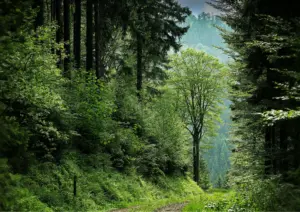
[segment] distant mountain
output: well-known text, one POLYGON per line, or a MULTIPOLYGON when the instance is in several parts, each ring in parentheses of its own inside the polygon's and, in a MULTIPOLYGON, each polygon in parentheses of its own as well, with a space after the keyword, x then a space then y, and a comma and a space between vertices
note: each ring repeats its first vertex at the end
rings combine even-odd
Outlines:
POLYGON ((178 0, 179 3, 184 6, 189 7, 194 15, 197 15, 203 12, 204 12, 216 15, 220 14, 220 11, 217 10, 212 7, 205 2, 209 2, 209 0, 178 0))
POLYGON ((189 48, 187 47, 198 49, 196 50, 201 50, 218 58, 223 62, 227 62, 229 57, 223 54, 222 50, 215 48, 219 47, 223 48, 226 47, 218 29, 214 25, 226 28, 226 25, 220 20, 217 17, 207 13, 202 13, 197 16, 193 15, 188 17, 185 24, 191 27, 184 36, 181 41, 183 48, 189 48))
POLYGON ((182 5, 190 8, 193 13, 194 14, 198 14, 204 11, 205 5, 206 0, 178 0, 178 2, 182 5))

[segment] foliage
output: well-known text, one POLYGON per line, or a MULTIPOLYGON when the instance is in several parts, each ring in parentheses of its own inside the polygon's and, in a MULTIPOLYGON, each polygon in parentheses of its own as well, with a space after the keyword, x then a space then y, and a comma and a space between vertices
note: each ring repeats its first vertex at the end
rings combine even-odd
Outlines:
POLYGON ((207 189, 211 188, 211 185, 209 177, 209 173, 206 162, 203 158, 204 157, 200 156, 200 162, 199 166, 200 172, 200 182, 199 186, 204 190, 209 190, 207 189))
MULTIPOLYGON (((67 115, 68 109, 61 95, 62 90, 66 80, 61 77, 60 70, 55 67, 56 56, 51 53, 52 44, 53 28, 50 26, 40 30, 38 37, 31 34, 23 34, 22 43, 20 40, 12 38, 1 45, 1 128, 1 134, 4 135, 1 139, 1 149, 3 150, 13 158, 24 158, 23 165, 25 167, 30 155, 28 149, 34 150, 36 156, 44 160, 53 160, 55 154, 59 153, 60 147, 68 142, 71 136, 67 115), (65 118, 64 122, 60 121, 65 118), (15 151, 11 152, 14 147, 15 151)), ((20 171, 22 170, 22 164, 19 169, 17 164, 12 164, 20 171)))
POLYGON ((188 49, 180 52, 181 53, 170 57, 170 75, 169 86, 174 89, 174 94, 177 98, 176 107, 186 128, 190 133, 193 140, 193 166, 194 180, 199 183, 200 178, 199 177, 200 143, 211 137, 213 137, 216 131, 215 129, 220 118, 222 99, 226 93, 226 69, 217 59, 202 52, 198 52, 192 49, 188 49))
POLYGON ((213 126, 215 128, 217 120, 219 121, 220 107, 223 98, 226 92, 226 69, 217 59, 202 52, 198 52, 192 49, 182 51, 180 54, 172 56, 170 64, 171 68, 170 73, 171 76, 170 85, 175 88, 178 95, 178 107, 182 118, 187 127, 192 129, 188 129, 193 133, 203 127, 203 131, 199 132, 202 138, 205 133, 208 138, 214 134, 213 126))
POLYGON ((100 147, 111 142, 114 138, 113 131, 115 124, 111 118, 111 115, 116 109, 114 102, 114 89, 111 84, 105 84, 90 73, 84 71, 78 70, 76 74, 68 85, 67 90, 64 96, 70 106, 70 112, 72 113, 73 121, 72 126, 77 134, 76 138, 73 140, 79 149, 85 153, 96 153, 100 147))
POLYGON ((100 155, 83 155, 77 152, 70 152, 62 157, 61 165, 58 166, 51 163, 41 164, 31 168, 29 175, 25 176, 20 183, 21 188, 27 187, 39 200, 55 211, 68 210, 106 210, 110 208, 123 207, 129 204, 136 204, 139 202, 148 202, 164 198, 176 198, 183 197, 187 195, 196 195, 202 192, 200 188, 197 187, 193 181, 188 178, 182 177, 172 178, 174 177, 162 177, 158 178, 156 183, 146 180, 141 176, 137 174, 128 175, 120 173, 110 167, 107 163, 105 158, 100 155), (92 159, 98 161, 103 164, 96 168, 92 169, 88 168, 88 164, 82 162, 92 159), (74 176, 77 176, 77 194, 74 198, 73 191, 74 186, 73 182, 74 176))
MULTIPOLYGON (((155 157, 157 164, 163 172, 168 174, 173 174, 177 170, 183 173, 187 171, 187 167, 190 161, 189 158, 189 151, 188 135, 184 129, 184 125, 181 120, 176 110, 176 106, 172 93, 167 90, 163 95, 159 97, 153 102, 149 105, 148 110, 145 110, 144 114, 145 130, 149 138, 149 155, 152 149, 156 149, 156 156, 150 155, 149 159, 155 157)), ((149 169, 149 166, 146 167, 149 169)))

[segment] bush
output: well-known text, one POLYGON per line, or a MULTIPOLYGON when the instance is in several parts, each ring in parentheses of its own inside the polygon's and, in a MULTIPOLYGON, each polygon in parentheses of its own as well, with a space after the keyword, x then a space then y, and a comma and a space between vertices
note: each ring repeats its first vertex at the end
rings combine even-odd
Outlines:
POLYGON ((1 56, 0 60, 1 68, 0 76, 1 80, 0 93, 0 113, 2 114, 0 120, 0 135, 4 135, 0 141, 0 147, 4 154, 12 159, 10 161, 16 171, 25 173, 32 154, 44 161, 57 159, 61 151, 62 147, 68 143, 72 133, 69 127, 68 109, 62 97, 62 91, 66 81, 62 76, 60 71, 56 66, 56 56, 51 51, 54 47, 52 41, 54 41, 53 26, 42 27, 38 32, 38 36, 30 32, 23 32, 22 37, 18 38, 11 37, 0 45, 1 56))

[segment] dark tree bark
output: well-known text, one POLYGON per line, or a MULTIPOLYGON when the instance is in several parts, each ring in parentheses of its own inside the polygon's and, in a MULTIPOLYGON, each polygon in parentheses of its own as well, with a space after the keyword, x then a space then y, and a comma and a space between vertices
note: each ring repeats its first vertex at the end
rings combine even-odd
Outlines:
POLYGON ((51 0, 51 21, 56 21, 56 0, 51 0))
POLYGON ((87 0, 86 17, 86 70, 88 71, 92 69, 93 67, 93 4, 92 0, 87 0))
POLYGON ((81 65, 81 54, 80 56, 81 50, 81 0, 75 0, 75 5, 74 22, 74 37, 73 42, 74 42, 73 46, 74 50, 75 66, 75 68, 79 69, 81 65))
MULTIPOLYGON (((141 100, 141 96, 143 77, 143 42, 142 38, 143 40, 140 30, 142 29, 137 29, 136 33, 137 51, 136 49, 137 57, 137 84, 136 82, 137 93, 139 100, 141 100)), ((141 21, 141 9, 139 8, 137 12, 138 16, 138 20, 141 21)), ((140 7, 139 5, 138 7, 140 7)))
POLYGON ((264 165, 264 171, 266 176, 272 174, 272 156, 271 151, 272 147, 272 143, 271 138, 272 140, 272 134, 271 127, 267 127, 266 129, 265 136, 265 144, 264 148, 265 152, 264 165))
POLYGON ((44 0, 38 0, 34 1, 34 9, 37 9, 38 10, 36 18, 34 23, 35 31, 40 25, 41 27, 44 23, 44 0))
POLYGON ((64 0, 64 45, 66 53, 67 56, 64 59, 64 76, 69 78, 71 77, 70 68, 70 0, 64 0))
POLYGON ((271 138, 272 146, 271 150, 272 162, 272 174, 277 174, 278 172, 278 165, 279 161, 278 152, 278 144, 277 139, 278 141, 276 134, 276 125, 271 127, 271 138))
MULTIPOLYGON (((105 77, 105 71, 106 73, 104 62, 104 57, 105 53, 106 45, 107 40, 104 38, 106 38, 104 34, 105 26, 105 21, 104 8, 105 10, 104 4, 100 4, 99 2, 99 27, 98 25, 99 31, 99 42, 100 40, 99 47, 99 68, 100 76, 101 78, 105 77)), ((102 2, 101 0, 100 2, 102 2)))
MULTIPOLYGON (((63 35, 63 29, 62 12, 61 10, 62 6, 62 0, 55 0, 55 5, 56 9, 55 12, 56 20, 58 27, 58 28, 56 32, 56 42, 59 43, 62 41, 63 35)), ((61 58, 61 51, 59 50, 57 50, 58 59, 57 66, 60 67, 62 63, 61 58)))
POLYGON ((64 76, 70 78, 70 57, 70 0, 64 0, 64 45, 65 51, 67 56, 64 59, 64 76))
POLYGON ((101 74, 100 73, 100 38, 101 40, 100 33, 100 23, 99 6, 99 2, 100 1, 96 0, 94 2, 94 7, 95 27, 94 25, 95 29, 95 69, 97 78, 100 78, 101 74))
POLYGON ((142 55, 143 53, 142 48, 142 38, 139 31, 138 33, 137 31, 137 83, 136 85, 138 97, 141 98, 141 94, 142 86, 143 75, 142 55))
POLYGON ((280 128, 280 154, 280 162, 279 169, 280 173, 286 173, 289 169, 289 165, 287 155, 288 157, 288 153, 287 151, 288 149, 287 140, 286 125, 285 127, 283 123, 281 123, 280 128))
POLYGON ((199 137, 196 133, 194 136, 193 134, 193 177, 194 181, 198 184, 200 183, 200 169, 199 165, 200 155, 200 146, 199 137))
POLYGON ((104 32, 103 34, 104 28, 104 5, 102 4, 103 2, 96 0, 94 4, 95 18, 95 62, 96 68, 95 66, 96 72, 97 79, 98 78, 103 78, 105 75, 105 68, 103 58, 105 46, 106 44, 105 45, 104 32))

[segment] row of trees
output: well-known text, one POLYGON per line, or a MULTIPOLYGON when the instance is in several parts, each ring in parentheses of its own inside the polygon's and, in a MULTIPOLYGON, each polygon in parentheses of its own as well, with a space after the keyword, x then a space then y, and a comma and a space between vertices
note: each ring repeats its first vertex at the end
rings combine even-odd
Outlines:
POLYGON ((299 7, 296 0, 285 3, 278 1, 238 1, 216 0, 212 4, 225 13, 222 18, 232 29, 232 31, 223 30, 223 37, 228 44, 229 48, 228 52, 236 62, 233 66, 233 76, 236 80, 232 100, 233 120, 238 124, 235 140, 237 147, 233 173, 239 176, 243 174, 268 177, 272 175, 281 174, 285 181, 296 181, 291 179, 291 173, 300 168, 299 155, 300 150, 299 141, 299 120, 297 111, 299 106, 298 96, 299 92, 298 86, 299 80, 299 52, 298 48, 299 44, 299 7))
MULTIPOLYGON (((70 68, 71 59, 73 58, 73 66, 77 68, 81 68, 84 61, 86 70, 95 70, 97 78, 102 78, 108 75, 107 71, 114 67, 109 67, 108 60, 109 53, 114 54, 108 49, 113 42, 116 32, 119 30, 123 39, 130 37, 130 41, 128 44, 136 55, 137 80, 136 85, 139 93, 142 89, 144 70, 151 63, 153 69, 158 68, 160 64, 166 60, 167 51, 172 47, 176 52, 179 48, 178 39, 187 31, 188 27, 179 27, 176 23, 181 23, 185 21, 185 17, 191 13, 188 9, 180 7, 178 3, 174 1, 148 1, 147 3, 138 1, 102 1, 102 2, 90 0, 85 1, 55 0, 50 1, 44 0, 34 2, 33 7, 38 10, 35 22, 35 27, 42 26, 45 22, 53 21, 57 22, 56 41, 58 43, 64 42, 64 55, 59 49, 56 52, 60 59, 58 65, 63 67, 64 75, 69 78, 71 77, 70 68), (85 53, 82 53, 81 49, 85 49, 85 53), (81 27, 84 23, 85 27, 81 27)), ((116 63, 120 62, 120 58, 116 58, 116 63)))
POLYGON ((1 189, 0 210, 42 210, 43 205, 55 208, 74 209, 63 200, 71 201, 70 191, 62 192, 61 178, 68 178, 79 169, 89 172, 94 171, 115 169, 130 174, 138 173, 149 178, 165 175, 183 174, 190 170, 194 172, 194 179, 198 184, 201 179, 199 167, 206 165, 200 164, 200 142, 213 136, 220 112, 219 104, 225 93, 226 69, 218 60, 204 53, 189 49, 169 58, 169 49, 180 50, 179 40, 188 28, 181 25, 190 13, 189 9, 181 7, 176 0, 151 0, 146 2, 137 0, 111 1, 87 1, 52 0, 28 1, 13 0, 0 3, 4 13, 1 15, 0 98, 0 167, 1 189), (45 166, 51 168, 49 179, 39 179, 45 166), (28 180, 19 182, 19 173, 28 180), (77 160, 74 155, 82 155, 77 160), (192 136, 193 145, 189 144, 192 136), (70 164, 77 167, 73 170, 70 164), (37 188, 42 186, 46 191, 37 188))
MULTIPOLYGON (((138 151, 146 151, 147 143, 151 133, 147 132, 143 115, 144 109, 132 105, 138 105, 132 94, 138 94, 140 100, 144 99, 146 104, 159 93, 156 87, 166 76, 163 71, 170 47, 179 50, 179 38, 187 31, 187 27, 178 26, 190 13, 189 9, 181 7, 176 1, 171 0, 167 2, 156 0, 144 2, 140 1, 61 1, 57 0, 25 1, 12 0, 1 3, 1 26, 1 84, 1 157, 7 158, 14 171, 19 173, 26 172, 35 159, 59 162, 64 151, 69 148, 76 148, 85 153, 108 152, 112 155, 112 159, 118 167, 120 158, 128 161, 123 163, 122 167, 130 160, 126 152, 131 149, 132 158, 141 155, 138 151), (126 143, 121 136, 116 136, 118 129, 125 133, 125 128, 145 142, 140 142, 136 148, 130 142, 126 143), (121 146, 127 144, 127 149, 121 146), (114 139, 116 144, 111 144, 114 139)), ((145 157, 140 163, 148 163, 145 157)), ((152 172, 150 168, 144 172, 152 172)))

